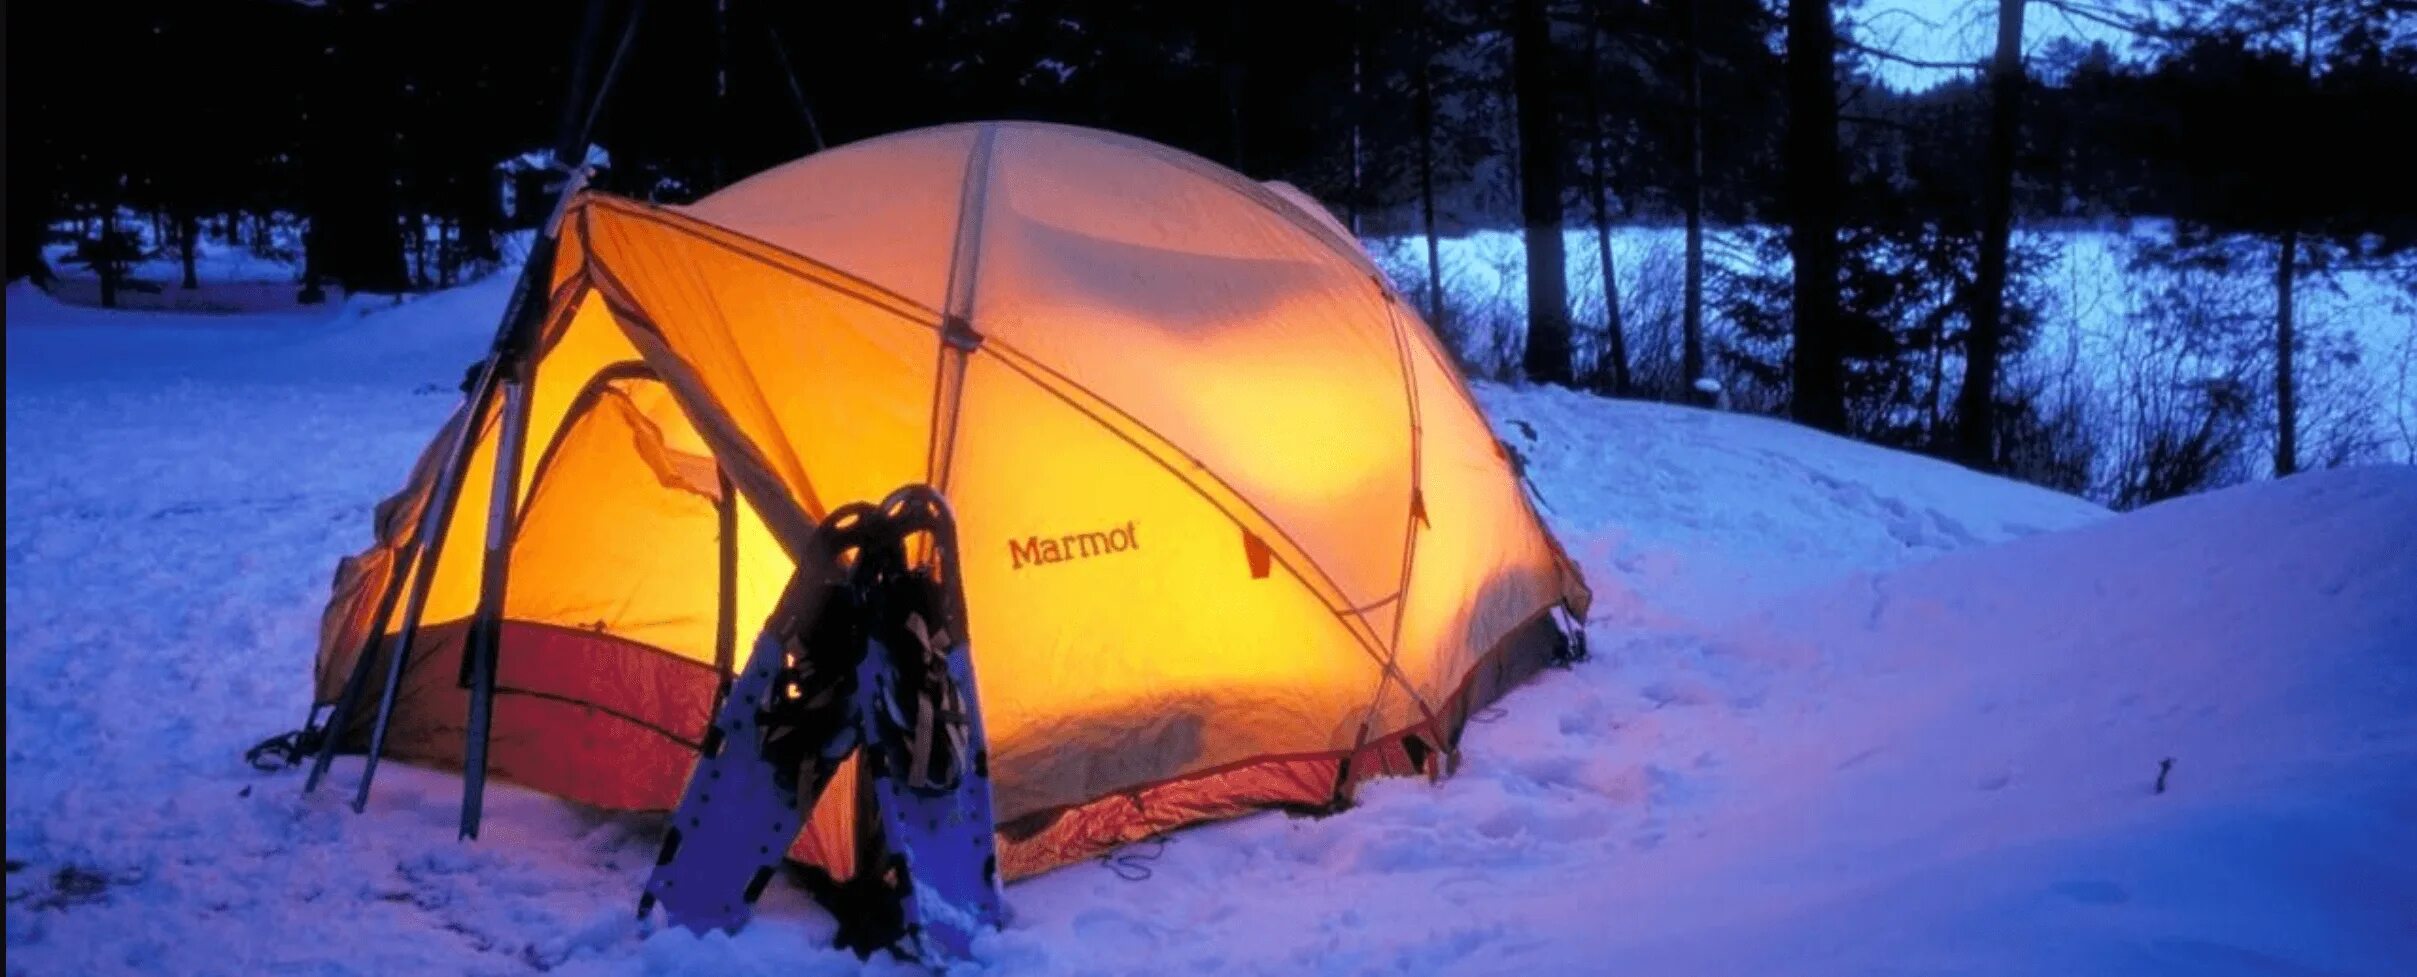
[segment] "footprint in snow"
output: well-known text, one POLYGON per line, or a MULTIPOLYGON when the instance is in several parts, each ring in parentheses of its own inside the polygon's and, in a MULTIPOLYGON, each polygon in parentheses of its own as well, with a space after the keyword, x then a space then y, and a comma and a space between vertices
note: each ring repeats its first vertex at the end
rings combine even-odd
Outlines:
POLYGON ((2129 892, 2118 884, 2101 880, 2070 880, 2053 885, 2050 890, 2057 895, 2077 903, 2088 905, 2113 905, 2129 901, 2129 892))
POLYGON ((2258 975, 2262 977, 2336 977, 2340 972, 2283 958, 2247 947, 2194 939, 2162 939, 2151 942, 2147 948, 2154 960, 2171 966, 2160 969, 2178 973, 2236 975, 2258 975))
POLYGON ((1720 697, 1709 683, 1691 677, 1679 676, 1651 682, 1640 688, 1637 692, 1656 707, 1674 706, 1695 706, 1713 703, 1720 697))
POLYGON ((1149 925, 1134 915, 1115 909, 1101 908, 1082 912, 1072 922, 1072 928, 1083 943, 1106 951, 1113 957, 1136 959, 1159 944, 1158 936, 1149 925))

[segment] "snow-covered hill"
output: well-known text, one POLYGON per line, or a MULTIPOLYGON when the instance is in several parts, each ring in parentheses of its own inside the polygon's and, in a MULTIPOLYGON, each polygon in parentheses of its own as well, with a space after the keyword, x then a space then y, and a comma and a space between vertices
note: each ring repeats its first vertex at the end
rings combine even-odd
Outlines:
MULTIPOLYGON (((2417 468, 2316 473, 2111 516, 2088 503, 1764 419, 1491 386, 1478 391, 1599 594, 1589 663, 1543 676, 1473 727, 1457 778, 1372 784, 1356 809, 1321 821, 1264 814, 1139 847, 1119 866, 1077 865, 1010 888, 1018 923, 988 944, 982 971, 997 973, 2417 974, 2417 468)), ((365 302, 305 317, 201 318, 90 312, 12 290, 7 308, 7 964, 9 974, 855 973, 861 965, 824 947, 830 925, 806 899, 777 885, 757 923, 734 939, 642 930, 631 914, 660 821, 598 815, 508 787, 491 791, 486 841, 455 843, 456 778, 408 768, 384 773, 367 815, 242 764, 241 749, 298 721, 330 567, 367 539, 369 514, 451 406, 504 293, 493 281, 388 309, 365 302)))

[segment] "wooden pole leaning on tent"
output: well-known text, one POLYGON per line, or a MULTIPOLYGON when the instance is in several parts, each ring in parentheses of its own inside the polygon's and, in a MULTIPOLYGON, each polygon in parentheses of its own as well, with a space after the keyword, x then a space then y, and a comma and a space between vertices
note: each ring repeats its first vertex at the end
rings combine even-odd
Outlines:
MULTIPOLYGON (((408 657, 460 489, 460 483, 483 419, 500 393, 505 401, 504 431, 510 432, 525 420, 526 398, 518 393, 522 358, 545 316, 562 221, 572 199, 584 188, 586 148, 597 118, 635 36, 645 0, 632 0, 622 33, 600 82, 580 112, 592 39, 602 24, 608 0, 590 0, 554 160, 567 175, 551 218, 537 232, 487 354, 470 384, 460 427, 455 431, 410 540, 400 551, 361 653, 328 720, 327 734, 305 784, 306 793, 316 788, 331 764, 339 740, 362 702, 378 644, 388 645, 387 668, 362 776, 352 804, 357 813, 365 808, 408 657), (380 641, 399 600, 403 618, 391 642, 380 641)), ((511 534, 510 517, 499 527, 491 514, 487 545, 488 572, 483 574, 478 614, 471 631, 475 643, 483 634, 483 656, 465 663, 472 686, 472 731, 466 754, 480 762, 465 770, 464 837, 474 837, 484 777, 486 715, 490 712, 494 673, 493 651, 503 580, 495 570, 511 534)), ((504 470, 506 451, 498 450, 498 481, 517 479, 517 458, 504 470)), ((499 486, 498 491, 512 497, 517 487, 499 486)))

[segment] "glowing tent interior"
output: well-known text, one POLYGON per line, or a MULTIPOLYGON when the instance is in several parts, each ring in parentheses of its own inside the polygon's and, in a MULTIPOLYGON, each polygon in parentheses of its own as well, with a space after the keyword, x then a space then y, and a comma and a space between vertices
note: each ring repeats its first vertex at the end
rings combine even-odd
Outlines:
MULTIPOLYGON (((444 767, 465 763, 466 655, 483 592, 496 601, 494 700, 486 768, 518 784, 607 809, 668 809, 677 799, 726 679, 789 576, 803 536, 830 507, 927 481, 951 500, 962 533, 972 636, 989 730, 1003 873, 1021 877, 1189 822, 1271 807, 1327 808, 1367 775, 1444 772, 1468 716, 1561 651, 1589 599, 1437 340, 1342 229, 1311 201, 1162 146, 1098 131, 1023 122, 922 129, 840 147, 765 172, 684 208, 584 192, 565 209, 543 325, 512 369, 518 404, 472 398, 377 516, 377 545, 340 565, 318 656, 318 700, 333 703, 364 655, 384 674, 424 507, 444 533, 396 684, 385 754, 444 767), (439 499, 438 459, 464 433, 468 473, 439 499), (491 524, 500 528, 499 567, 485 557, 491 524)), ((851 787, 844 774, 812 815, 791 854, 843 878, 850 874, 851 787)), ((369 715, 357 710, 334 736, 344 750, 368 747, 369 715)))

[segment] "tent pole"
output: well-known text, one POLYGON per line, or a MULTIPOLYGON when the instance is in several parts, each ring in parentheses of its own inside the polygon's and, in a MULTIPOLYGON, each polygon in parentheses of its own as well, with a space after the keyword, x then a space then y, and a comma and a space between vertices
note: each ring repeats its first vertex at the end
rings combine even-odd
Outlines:
MULTIPOLYGON (((414 571, 402 619, 387 662, 387 681, 381 693, 362 778, 352 805, 357 812, 364 810, 383 748, 402 674, 424 610, 427 592, 443 552, 444 533, 460 494, 460 479, 474 445, 479 422, 496 395, 509 363, 516 363, 524 343, 522 321, 542 319, 545 287, 557 255, 560 209, 532 247, 517 282, 493 348, 477 374, 471 394, 471 412, 452 445, 423 514, 420 530, 421 556, 414 571)), ((575 178, 566 187, 564 201, 582 184, 575 178)))
POLYGON ((483 810, 483 787, 488 764, 488 745, 500 645, 501 614, 508 583, 510 546, 519 525, 518 480, 527 425, 527 401, 523 368, 502 381, 503 412, 499 430, 499 445, 492 474, 488 524, 479 603, 464 654, 469 676, 469 713, 465 747, 464 792, 459 838, 476 839, 483 810))
MULTIPOLYGON (((574 198, 585 189, 586 146, 634 38, 646 0, 633 0, 620 38, 584 114, 566 111, 554 160, 566 175, 552 218, 540 229, 519 274, 487 356, 472 387, 470 418, 458 435, 437 480, 422 529, 422 552, 404 608, 404 616, 388 661, 388 680, 382 691, 362 778, 352 805, 357 812, 364 809, 380 759, 402 673, 423 612, 428 587, 443 549, 443 533, 459 495, 459 482, 475 440, 473 433, 506 374, 517 367, 543 322, 560 241, 560 227, 574 198)), ((584 68, 591 54, 584 42, 590 31, 583 30, 583 42, 577 55, 573 84, 583 84, 584 68)), ((601 25, 607 0, 591 0, 587 14, 591 22, 601 25)), ((572 92, 565 106, 578 104, 578 92, 572 92)))
POLYGON ((714 715, 718 714, 732 687, 735 673, 737 556, 737 492, 727 472, 724 468, 718 473, 717 486, 721 496, 717 505, 717 518, 720 537, 718 566, 717 627, 715 645, 717 680, 714 715))
POLYGON ((479 423, 495 394, 498 354, 491 354, 482 366, 471 395, 470 412, 456 438, 424 508, 418 533, 422 543, 417 563, 413 568, 401 624, 389 646, 386 681, 382 688, 362 777, 352 804, 357 813, 365 809, 409 653, 424 611, 427 592, 444 550, 444 534, 458 500, 460 475, 475 442, 479 423))
MULTIPOLYGON (((580 101, 597 28, 602 27, 607 0, 589 0, 569 92, 563 99, 563 127, 553 148, 553 162, 563 173, 563 186, 521 269, 478 383, 485 389, 503 388, 503 415, 488 492, 486 548, 479 578, 479 605, 461 655, 469 694, 469 725, 462 747, 462 835, 476 840, 486 798, 486 749, 495 707, 495 671, 503 651, 503 593, 510 582, 510 554, 520 498, 520 457, 529 426, 527 355, 546 319, 546 303, 570 205, 587 187, 587 144, 637 33, 646 0, 633 0, 612 55, 583 114, 573 114, 580 101)), ((409 649, 428 596, 423 582, 415 587, 394 658, 387 663, 389 679, 377 706, 377 724, 370 732, 370 754, 352 810, 364 808, 394 709, 394 690, 401 679, 401 656, 409 649)))
POLYGON ((357 709, 387 624, 392 620, 407 573, 419 553, 421 541, 416 527, 398 550, 395 564, 390 570, 387 584, 371 619, 351 672, 341 694, 326 719, 320 747, 305 781, 304 793, 313 792, 330 768, 342 733, 357 709))
POLYGON ((410 582, 409 596, 403 599, 404 622, 390 653, 387 686, 382 690, 380 711, 373 729, 368 762, 354 808, 359 811, 365 804, 369 780, 374 772, 392 706, 404 656, 421 614, 426 587, 442 548, 442 532, 450 517, 456 495, 455 482, 491 395, 494 357, 492 353, 482 366, 473 385, 461 426, 457 429, 423 507, 410 545, 399 554, 386 591, 343 695, 328 720, 327 735, 310 776, 306 778, 305 793, 314 789, 332 762, 339 738, 350 724, 374 662, 376 646, 383 643, 385 624, 390 620, 408 572, 410 582))
POLYGON ((797 108, 800 112, 812 145, 811 152, 820 152, 827 148, 816 117, 799 80, 797 73, 785 49, 785 45, 774 26, 767 22, 764 28, 766 38, 783 72, 787 87, 797 108))

